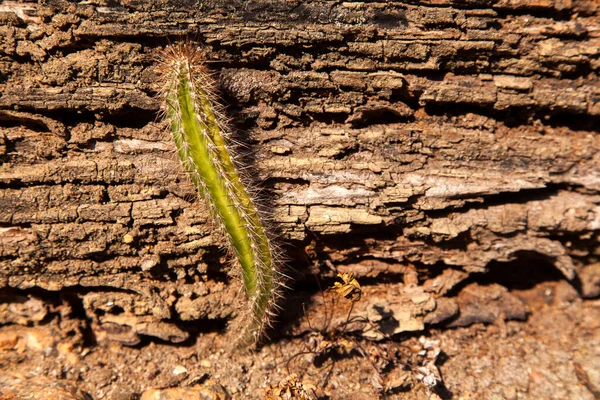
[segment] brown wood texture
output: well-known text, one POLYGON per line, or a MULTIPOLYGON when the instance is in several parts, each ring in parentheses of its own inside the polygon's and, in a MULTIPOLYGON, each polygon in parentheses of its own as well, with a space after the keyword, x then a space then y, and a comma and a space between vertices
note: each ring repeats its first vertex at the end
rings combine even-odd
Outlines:
MULTIPOLYGON (((386 328, 369 338, 441 325, 462 326, 477 322, 494 322, 498 317, 525 318, 526 310, 508 290, 538 280, 567 278, 584 298, 600 295, 600 135, 600 34, 598 2, 591 0, 543 0, 384 2, 290 1, 112 1, 3 2, 0 7, 0 285, 9 298, 0 305, 0 324, 39 321, 57 312, 54 305, 67 300, 90 324, 96 336, 133 344, 148 336, 181 343, 198 329, 209 329, 235 318, 238 289, 228 275, 222 240, 179 165, 167 126, 157 119, 155 56, 163 46, 186 38, 199 43, 217 79, 234 128, 249 147, 248 158, 287 255, 294 288, 284 309, 285 331, 296 334, 310 330, 293 301, 317 292, 313 272, 328 284, 338 271, 354 273, 364 286, 365 300, 355 312, 386 328)), ((315 299, 307 312, 316 321, 324 310, 315 299)))

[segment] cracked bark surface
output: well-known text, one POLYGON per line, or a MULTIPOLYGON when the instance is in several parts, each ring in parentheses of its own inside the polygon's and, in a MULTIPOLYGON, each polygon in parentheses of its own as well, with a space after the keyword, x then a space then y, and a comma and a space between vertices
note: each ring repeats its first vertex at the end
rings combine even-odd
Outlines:
MULTIPOLYGON (((179 165, 167 126, 157 120, 155 55, 166 43, 190 36, 200 44, 219 83, 235 130, 249 148, 247 156, 288 255, 293 287, 271 346, 310 335, 316 325, 332 332, 345 325, 344 304, 335 304, 331 313, 314 276, 329 286, 337 272, 353 272, 364 288, 363 299, 352 312, 379 329, 363 331, 360 324, 346 326, 360 338, 385 342, 410 332, 526 318, 531 308, 519 290, 552 281, 568 281, 577 298, 592 299, 600 295, 600 78, 600 11, 596 0, 542 0, 386 2, 332 2, 140 1, 72 3, 54 0, 46 2, 3 2, 0 7, 0 242, 0 324, 43 324, 58 318, 70 322, 96 342, 135 345, 157 340, 171 343, 210 340, 236 315, 237 285, 228 277, 224 243, 179 165)), ((469 388, 485 398, 486 388, 469 388)), ((589 387, 600 384, 594 374, 589 387)), ((517 392, 527 393, 519 381, 517 392)))

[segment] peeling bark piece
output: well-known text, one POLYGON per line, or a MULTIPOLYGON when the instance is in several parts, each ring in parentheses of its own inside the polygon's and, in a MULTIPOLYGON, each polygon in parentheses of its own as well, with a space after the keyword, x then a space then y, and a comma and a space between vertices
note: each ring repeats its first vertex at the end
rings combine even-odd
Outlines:
POLYGON ((137 345, 141 340, 140 336, 150 336, 174 343, 180 343, 188 339, 189 334, 178 328, 175 324, 162 321, 150 316, 140 317, 128 314, 121 314, 117 315, 106 315, 99 318, 99 323, 93 325, 98 341, 116 341, 129 346, 137 345))
POLYGON ((310 228, 322 225, 326 226, 331 225, 322 233, 338 233, 349 232, 351 228, 351 224, 380 224, 384 220, 379 216, 370 214, 368 211, 359 209, 344 209, 331 207, 315 206, 309 209, 309 216, 306 222, 306 226, 310 228))
POLYGON ((440 83, 429 86, 420 98, 420 102, 424 105, 430 103, 462 103, 484 105, 490 105, 495 103, 497 99, 497 94, 496 87, 491 83, 468 77, 449 77, 448 79, 440 83))
POLYGON ((102 293, 93 292, 83 296, 83 304, 87 314, 93 321, 93 326, 99 341, 110 340, 119 342, 128 345, 137 345, 140 341, 140 335, 151 336, 175 343, 179 343, 188 339, 188 333, 181 330, 173 323, 165 321, 171 317, 169 305, 158 296, 145 296, 135 293, 108 292, 102 293))
POLYGON ((372 101, 374 102, 369 102, 365 105, 356 108, 353 114, 348 117, 345 122, 353 125, 354 126, 368 125, 372 121, 377 121, 382 119, 380 118, 385 118, 389 120, 391 115, 392 116, 399 120, 405 119, 413 115, 413 110, 405 104, 401 102, 396 102, 392 105, 385 102, 380 102, 372 101))
POLYGON ((83 296, 83 304, 87 314, 91 318, 97 315, 119 315, 124 312, 128 312, 137 315, 145 315, 150 313, 159 318, 163 318, 167 319, 171 317, 169 305, 160 296, 144 295, 136 293, 110 292, 98 293, 92 292, 83 296))
POLYGON ((520 300, 508 292, 506 288, 498 284, 494 284, 483 286, 476 283, 472 283, 461 290, 456 299, 460 312, 457 318, 446 325, 452 327, 466 326, 476 323, 493 323, 500 318, 505 319, 511 319, 524 320, 527 316, 526 308, 520 300))
POLYGON ((436 306, 434 310, 429 313, 424 317, 424 321, 426 324, 435 325, 441 323, 450 319, 455 316, 459 313, 459 306, 455 300, 450 298, 445 298, 444 297, 436 299, 436 306))
POLYGON ((446 268, 442 273, 442 274, 426 281, 423 285, 424 290, 428 292, 432 292, 436 294, 436 296, 443 296, 456 285, 468 277, 469 275, 468 273, 454 269, 446 268))
POLYGON ((414 266, 387 261, 367 259, 357 263, 347 264, 338 264, 338 271, 342 273, 351 273, 356 276, 372 278, 388 275, 403 274, 403 279, 405 284, 415 283, 416 273, 414 270, 414 266))
POLYGON ((42 300, 39 299, 32 296, 0 296, 0 324, 16 323, 23 325, 28 325, 31 321, 36 322, 42 321, 48 313, 47 307, 42 300))
MULTIPOLYGON (((363 287, 361 300, 357 301, 354 305, 351 317, 359 321, 368 321, 368 325, 363 322, 354 322, 346 325, 346 331, 358 331, 363 337, 375 340, 379 340, 403 332, 424 330, 423 316, 435 309, 435 300, 420 287, 412 285, 394 284, 382 284, 375 287, 363 287)), ((314 330, 319 331, 331 331, 342 328, 345 324, 350 302, 331 298, 331 293, 324 293, 323 295, 314 297, 310 305, 306 306, 306 316, 298 321, 298 326, 293 328, 293 333, 297 334, 314 330)))

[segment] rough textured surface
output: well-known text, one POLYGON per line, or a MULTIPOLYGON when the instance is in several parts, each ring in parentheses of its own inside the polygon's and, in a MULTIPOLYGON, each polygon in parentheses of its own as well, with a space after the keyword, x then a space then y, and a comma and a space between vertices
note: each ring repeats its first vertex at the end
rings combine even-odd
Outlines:
MULTIPOLYGON (((279 346, 290 356, 319 338, 328 352, 342 352, 340 363, 358 362, 354 339, 381 352, 407 335, 436 334, 449 358, 440 368, 447 392, 474 393, 491 399, 493 377, 458 371, 485 368, 460 357, 471 350, 492 374, 527 359, 523 354, 546 352, 557 360, 567 357, 554 337, 537 337, 521 342, 523 353, 493 358, 480 345, 478 323, 502 324, 504 320, 529 318, 531 308, 518 292, 555 282, 574 305, 563 328, 574 337, 594 325, 583 313, 594 309, 600 291, 600 82, 599 6, 595 0, 552 0, 384 2, 138 1, 73 3, 54 0, 45 2, 3 2, 0 7, 0 321, 7 329, 51 329, 56 340, 73 334, 93 357, 84 369, 97 362, 123 369, 134 353, 172 369, 190 352, 222 343, 222 328, 236 317, 237 285, 230 279, 220 237, 179 165, 165 125, 157 120, 155 54, 169 42, 186 37, 198 40, 221 86, 233 125, 248 148, 247 155, 290 261, 293 288, 272 341, 259 355, 276 360, 279 346), (353 272, 363 286, 363 297, 352 310, 355 321, 346 325, 347 302, 330 303, 320 289, 330 285, 337 272, 353 272), (113 352, 124 352, 124 359, 106 360, 113 352), (432 331, 446 326, 463 328, 453 331, 432 331), (335 340, 352 334, 343 347, 335 340)), ((492 393, 500 397, 592 398, 599 387, 592 358, 584 356, 566 370, 547 369, 492 393), (548 391, 551 384, 565 389, 564 393, 548 391), (539 380, 547 389, 532 389, 539 380)), ((388 391, 417 396, 434 377, 435 345, 419 343, 425 353, 408 375, 396 376, 383 367, 365 393, 373 393, 388 380, 388 391)), ((221 365, 195 380, 189 375, 131 386, 132 377, 94 379, 85 389, 96 398, 129 398, 115 393, 130 384, 132 397, 152 388, 198 386, 220 374, 221 365)), ((277 386, 285 373, 272 377, 259 368, 243 383, 219 382, 231 396, 263 386, 262 379, 281 392, 289 389, 277 386)), ((506 323, 520 332, 548 323, 534 312, 526 324, 506 323)), ((89 379, 89 373, 49 375, 65 394, 60 380, 89 379)), ((497 341, 497 351, 513 351, 518 335, 497 341)), ((40 360, 14 356, 20 369, 40 360)), ((333 399, 353 392, 337 388, 333 399)), ((597 337, 585 348, 597 352, 597 337)), ((240 365, 261 361, 248 356, 240 365)))

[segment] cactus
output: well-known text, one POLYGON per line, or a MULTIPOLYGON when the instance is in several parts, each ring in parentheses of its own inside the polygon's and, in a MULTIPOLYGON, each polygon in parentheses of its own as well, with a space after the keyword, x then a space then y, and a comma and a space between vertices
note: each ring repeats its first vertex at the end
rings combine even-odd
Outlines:
POLYGON ((169 120, 178 154, 185 169, 189 174, 200 195, 206 202, 214 219, 227 233, 231 249, 240 265, 243 283, 248 300, 248 311, 239 340, 240 345, 255 343, 260 339, 273 311, 278 284, 272 245, 257 209, 240 175, 231 147, 228 143, 228 134, 221 107, 215 99, 215 83, 208 73, 198 50, 189 44, 168 46, 161 56, 159 74, 163 79, 160 95, 163 101, 163 114, 169 120))

